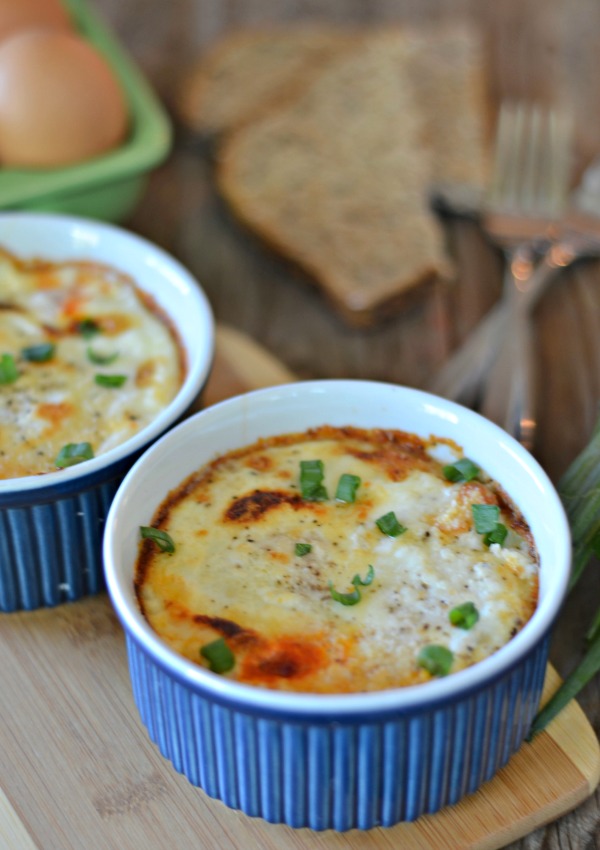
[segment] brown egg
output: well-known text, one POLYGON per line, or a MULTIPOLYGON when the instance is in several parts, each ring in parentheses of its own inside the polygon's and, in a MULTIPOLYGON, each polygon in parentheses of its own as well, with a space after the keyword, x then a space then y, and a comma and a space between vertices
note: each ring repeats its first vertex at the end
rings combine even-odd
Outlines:
POLYGON ((51 28, 61 30, 66 32, 72 29, 71 23, 68 15, 60 0, 0 0, 0 42, 19 31, 32 28, 51 28))
POLYGON ((119 84, 104 58, 87 42, 75 35, 51 30, 28 30, 13 36, 0 44, 0 165, 22 167, 48 167, 79 162, 109 150, 122 141, 127 131, 127 110, 124 96, 119 84))

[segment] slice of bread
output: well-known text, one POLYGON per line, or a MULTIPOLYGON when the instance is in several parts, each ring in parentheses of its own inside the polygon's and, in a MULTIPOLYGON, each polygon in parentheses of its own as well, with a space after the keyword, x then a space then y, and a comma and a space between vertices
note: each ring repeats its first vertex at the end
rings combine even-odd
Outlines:
POLYGON ((490 138, 493 120, 488 89, 488 80, 481 40, 472 28, 455 27, 410 32, 410 56, 408 60, 409 85, 414 94, 420 115, 422 144, 432 153, 430 180, 435 183, 444 182, 468 184, 481 187, 485 185, 489 176, 490 160, 490 138))
POLYGON ((351 324, 368 324, 396 305, 417 284, 449 272, 441 229, 428 207, 428 190, 433 180, 458 180, 480 184, 486 173, 485 104, 481 62, 474 37, 464 30, 375 32, 327 63, 301 93, 225 137, 220 151, 217 177, 222 192, 239 218, 289 258, 300 264, 320 285, 351 324))
POLYGON ((266 109, 297 93, 333 58, 353 44, 356 38, 351 32, 310 27, 305 26, 259 30, 238 31, 222 39, 190 70, 181 83, 177 106, 180 116, 187 127, 199 135, 213 138, 240 126, 266 109))

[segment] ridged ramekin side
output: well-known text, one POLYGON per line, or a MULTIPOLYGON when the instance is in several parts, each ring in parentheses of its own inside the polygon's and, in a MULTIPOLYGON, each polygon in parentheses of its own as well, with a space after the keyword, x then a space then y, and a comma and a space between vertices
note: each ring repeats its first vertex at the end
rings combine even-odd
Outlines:
POLYGON ((521 746, 538 706, 544 679, 548 649, 548 637, 517 665, 491 683, 444 703, 412 711, 379 714, 375 711, 363 720, 344 717, 334 720, 299 714, 262 716, 202 694, 169 674, 127 633, 127 644, 134 698, 150 736, 161 752, 189 781, 228 806, 275 823, 318 830, 368 829, 412 820, 458 801, 490 779, 521 746))
POLYGON ((39 503, 0 506, 0 611, 9 612, 55 606, 63 602, 77 600, 85 596, 95 594, 105 588, 102 560, 102 541, 105 517, 123 476, 120 474, 78 493, 60 494, 39 503))

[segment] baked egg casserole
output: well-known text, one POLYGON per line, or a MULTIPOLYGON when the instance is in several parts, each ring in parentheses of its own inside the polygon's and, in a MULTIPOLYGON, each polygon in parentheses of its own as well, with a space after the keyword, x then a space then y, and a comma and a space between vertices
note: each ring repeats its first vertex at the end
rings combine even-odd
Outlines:
POLYGON ((0 480, 47 473, 79 463, 118 446, 149 424, 172 400, 183 383, 185 367, 183 350, 175 331, 152 299, 138 288, 132 279, 109 266, 88 262, 53 263, 38 259, 25 262, 0 249, 0 480))
POLYGON ((531 617, 537 605, 539 557, 529 528, 512 499, 453 442, 440 438, 425 439, 402 431, 323 426, 305 432, 271 437, 222 455, 192 474, 164 498, 148 526, 142 526, 134 583, 141 611, 157 634, 175 651, 216 673, 250 685, 300 692, 347 693, 387 689, 422 683, 472 665, 504 646, 531 617))

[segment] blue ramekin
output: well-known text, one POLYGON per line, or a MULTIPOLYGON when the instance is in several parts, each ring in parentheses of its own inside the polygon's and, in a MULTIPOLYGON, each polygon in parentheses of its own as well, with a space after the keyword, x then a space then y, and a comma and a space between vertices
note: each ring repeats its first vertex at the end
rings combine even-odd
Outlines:
POLYGON ((460 698, 425 705, 417 712, 371 710, 365 715, 333 717, 328 711, 320 715, 275 712, 249 712, 243 702, 219 701, 214 695, 191 687, 157 663, 136 640, 128 636, 127 647, 135 701, 148 733, 161 752, 192 783, 230 807, 271 822, 322 830, 368 829, 412 820, 454 803, 492 777, 521 745, 539 705, 547 658, 547 640, 503 677, 460 698))
POLYGON ((366 381, 314 381, 257 391, 222 403, 193 416, 157 442, 128 473, 109 511, 104 544, 107 587, 125 631, 133 692, 143 723, 162 754, 193 784, 233 808, 268 821, 317 830, 367 829, 412 820, 454 803, 489 780, 521 746, 540 702, 552 627, 565 596, 570 568, 570 534, 563 507, 549 479, 533 458, 506 433, 478 415, 455 404, 416 390, 366 381), (432 434, 454 440, 513 497, 530 526, 540 553, 540 597, 534 616, 511 641, 488 658, 464 670, 424 684, 375 692, 336 695, 281 692, 245 685, 214 674, 174 653, 153 631, 140 613, 132 583, 140 526, 148 523, 163 497, 196 468, 225 451, 275 434, 292 432, 323 424, 400 429, 426 437, 432 434))
POLYGON ((206 296, 193 276, 166 252, 145 240, 118 227, 89 220, 50 214, 0 213, 0 246, 23 260, 35 258, 53 261, 80 260, 104 263, 130 276, 141 290, 151 295, 176 328, 184 351, 186 373, 183 385, 174 400, 145 428, 121 445, 82 464, 48 474, 0 481, 0 612, 29 610, 75 600, 103 589, 102 539, 109 506, 125 474, 144 450, 185 414, 200 392, 209 374, 214 350, 214 321, 206 296))

